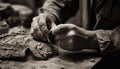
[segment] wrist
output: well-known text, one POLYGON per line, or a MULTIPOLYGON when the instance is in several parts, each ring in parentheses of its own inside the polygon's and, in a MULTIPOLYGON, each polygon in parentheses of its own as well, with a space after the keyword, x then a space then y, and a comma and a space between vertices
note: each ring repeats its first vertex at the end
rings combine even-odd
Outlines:
POLYGON ((93 38, 96 37, 96 31, 91 31, 87 30, 86 33, 86 34, 89 38, 93 38))
POLYGON ((87 31, 86 34, 88 36, 87 40, 88 42, 88 46, 85 48, 89 49, 92 49, 97 50, 98 48, 98 43, 96 35, 96 31, 87 31))

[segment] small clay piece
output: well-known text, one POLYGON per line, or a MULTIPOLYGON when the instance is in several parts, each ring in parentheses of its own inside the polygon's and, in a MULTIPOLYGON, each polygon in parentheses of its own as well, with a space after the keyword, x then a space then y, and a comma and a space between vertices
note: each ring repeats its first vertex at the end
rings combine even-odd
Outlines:
POLYGON ((25 57, 26 55, 25 53, 28 48, 31 52, 32 52, 33 56, 38 58, 39 59, 47 59, 52 56, 57 54, 57 50, 54 46, 53 48, 53 45, 49 44, 36 41, 30 36, 32 35, 29 35, 28 30, 26 30, 20 27, 16 27, 16 28, 11 29, 8 34, 4 34, 0 35, 0 58, 10 58, 21 57, 25 57))
POLYGON ((38 59, 47 59, 52 56, 55 55, 57 55, 57 51, 58 53, 57 49, 55 49, 52 45, 44 43, 37 43, 35 47, 34 45, 32 46, 31 44, 30 50, 31 50, 34 57, 38 59))
POLYGON ((95 59, 91 59, 90 62, 95 62, 95 59))

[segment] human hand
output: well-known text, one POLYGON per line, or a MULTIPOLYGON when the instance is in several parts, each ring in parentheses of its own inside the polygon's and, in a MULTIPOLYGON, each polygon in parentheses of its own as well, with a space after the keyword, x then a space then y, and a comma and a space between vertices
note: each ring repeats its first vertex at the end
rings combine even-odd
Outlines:
POLYGON ((39 16, 34 17, 33 20, 32 24, 31 25, 31 34, 33 37, 34 38, 37 40, 43 41, 47 42, 48 40, 49 31, 52 26, 56 24, 51 20, 52 19, 48 17, 48 14, 42 13, 40 13, 39 16))
POLYGON ((83 49, 91 49, 92 48, 93 50, 94 46, 90 46, 93 44, 89 43, 92 41, 90 40, 93 40, 95 36, 95 32, 93 31, 89 31, 84 29, 72 24, 61 24, 51 29, 52 33, 55 37, 56 44, 61 47, 61 48, 66 50, 75 51, 83 49))

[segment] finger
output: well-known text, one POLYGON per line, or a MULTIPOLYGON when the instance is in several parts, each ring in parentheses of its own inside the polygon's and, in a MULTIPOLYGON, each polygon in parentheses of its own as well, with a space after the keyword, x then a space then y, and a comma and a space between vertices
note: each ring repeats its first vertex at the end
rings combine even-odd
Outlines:
MULTIPOLYGON (((40 29, 43 34, 44 35, 47 37, 48 36, 48 33, 49 32, 47 27, 47 24, 46 24, 47 23, 46 17, 40 18, 38 19, 38 23, 39 25, 38 26, 40 27, 40 29)), ((42 17, 42 16, 41 16, 42 17)))
MULTIPOLYGON (((42 40, 46 41, 45 37, 41 31, 39 26, 37 22, 38 21, 34 21, 33 23, 32 21, 31 30, 32 34, 35 34, 35 38, 36 36, 38 40, 42 39, 42 40)), ((35 18, 34 17, 34 19, 35 19, 35 18)))
POLYGON ((32 38, 38 39, 37 35, 35 33, 31 33, 31 35, 34 37, 32 38))
POLYGON ((31 29, 31 35, 34 37, 36 37, 34 31, 32 27, 31 29))
POLYGON ((41 30, 37 30, 39 31, 35 33, 38 34, 40 33, 38 32, 43 33, 41 34, 45 37, 43 38, 47 38, 49 33, 47 26, 46 22, 47 24, 48 20, 47 22, 47 16, 46 18, 45 14, 41 14, 38 16, 33 18, 33 22, 32 25, 34 29, 39 29, 41 30))
POLYGON ((47 41, 46 37, 42 34, 41 30, 38 30, 34 33, 38 36, 39 40, 46 41, 47 41))
POLYGON ((43 36, 39 34, 38 36, 38 33, 34 32, 37 31, 32 29, 34 28, 31 28, 31 34, 34 38, 38 40, 39 39, 41 39, 40 35, 41 36, 43 36))
POLYGON ((32 27, 31 26, 30 33, 31 31, 31 36, 34 32, 34 31, 32 27))
MULTIPOLYGON (((31 35, 35 34, 37 32, 35 31, 39 31, 38 30, 37 26, 33 25, 35 26, 31 25, 31 35)), ((41 33, 38 35, 43 35, 41 33)))
POLYGON ((31 27, 35 27, 35 23, 37 23, 38 18, 36 17, 35 16, 32 20, 31 27))
POLYGON ((78 34, 75 34, 77 33, 73 30, 70 31, 65 33, 58 34, 55 36, 55 40, 61 40, 69 38, 71 38, 77 35, 78 37, 78 34))
POLYGON ((49 31, 48 30, 46 24, 45 23, 41 26, 40 26, 42 33, 46 36, 48 36, 49 31))
POLYGON ((37 36, 41 38, 45 41, 46 41, 46 37, 41 30, 39 26, 36 27, 39 27, 35 29, 35 32, 37 36))
POLYGON ((35 29, 40 29, 39 26, 38 19, 39 21, 38 17, 39 16, 35 17, 34 16, 32 23, 31 22, 31 27, 33 27, 35 29))
POLYGON ((73 28, 75 26, 72 24, 61 24, 57 26, 52 28, 51 30, 53 35, 54 35, 67 32, 73 28))

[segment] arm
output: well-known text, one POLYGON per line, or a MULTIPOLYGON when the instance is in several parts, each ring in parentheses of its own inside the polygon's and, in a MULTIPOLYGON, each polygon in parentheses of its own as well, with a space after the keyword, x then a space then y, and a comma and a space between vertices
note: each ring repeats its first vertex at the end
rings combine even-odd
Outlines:
POLYGON ((61 48, 65 50, 72 51, 76 51, 84 49, 88 49, 97 50, 99 54, 104 55, 102 56, 108 55, 113 53, 117 53, 115 52, 120 50, 120 28, 119 26, 113 30, 103 30, 101 29, 92 31, 88 30, 86 30, 75 25, 71 24, 61 24, 57 26, 53 28, 52 27, 52 31, 51 29, 53 35, 55 35, 56 44, 61 48))
POLYGON ((41 8, 37 11, 41 12, 42 11, 47 13, 45 14, 48 14, 50 18, 52 18, 53 21, 55 21, 55 23, 61 23, 65 22, 65 21, 76 13, 78 9, 79 5, 78 2, 79 4, 79 0, 46 0, 42 8, 41 8))
POLYGON ((100 54, 107 55, 113 53, 116 51, 119 51, 120 49, 120 26, 119 26, 113 30, 98 30, 96 31, 96 35, 99 45, 99 51, 102 53, 100 54))
POLYGON ((33 21, 31 25, 31 34, 33 37, 34 38, 37 40, 41 41, 41 40, 46 42, 48 41, 49 31, 52 27, 56 26, 56 24, 63 23, 69 18, 73 15, 74 15, 78 8, 78 4, 77 4, 79 0, 46 0, 43 6, 43 7, 38 10, 39 11, 39 15, 33 18, 33 21))

